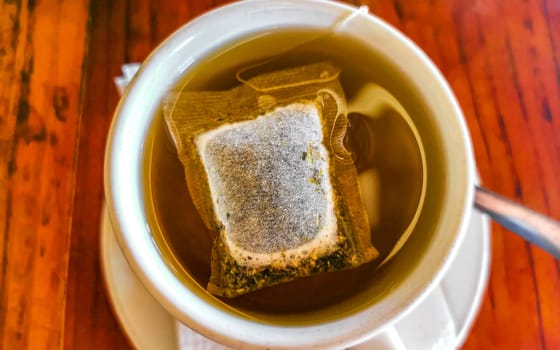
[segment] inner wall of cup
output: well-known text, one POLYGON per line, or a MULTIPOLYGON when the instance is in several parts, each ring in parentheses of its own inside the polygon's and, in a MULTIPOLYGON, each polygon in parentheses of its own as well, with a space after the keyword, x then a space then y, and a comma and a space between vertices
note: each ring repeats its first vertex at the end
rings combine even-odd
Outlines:
MULTIPOLYGON (((392 61, 381 53, 372 49, 372 61, 380 62, 385 74, 375 74, 376 67, 372 67, 372 76, 376 77, 375 81, 391 92, 404 106, 411 116, 421 136, 425 148, 428 168, 427 194, 423 210, 413 234, 403 249, 396 257, 377 272, 375 279, 363 283, 370 283, 362 292, 351 298, 343 300, 339 304, 319 311, 294 315, 274 315, 251 312, 252 316, 261 321, 277 324, 300 324, 317 323, 317 320, 326 321, 338 319, 371 306, 381 301, 412 274, 434 237, 437 227, 447 181, 446 174, 446 161, 439 130, 430 110, 419 92, 419 87, 414 85, 392 61)), ((203 299, 226 311, 237 312, 206 292, 199 286, 178 261, 168 261, 175 275, 190 289, 195 291, 203 299)), ((144 181, 149 182, 147 178, 150 164, 150 155, 153 145, 153 131, 146 141, 145 170, 144 181)), ((145 198, 145 207, 148 212, 147 216, 153 230, 160 230, 153 216, 150 198, 145 198)), ((231 44, 248 38, 248 37, 236 38, 200 59, 211 57, 231 44)), ((249 60, 255 60, 255 56, 238 58, 239 62, 231 62, 232 65, 240 65, 249 60)), ((161 115, 157 115, 152 122, 151 130, 156 123, 162 123, 161 115)), ((183 74, 196 70, 196 64, 183 74)), ((158 242, 161 249, 170 249, 158 242)), ((261 33, 252 33, 249 37, 255 37, 261 33)))

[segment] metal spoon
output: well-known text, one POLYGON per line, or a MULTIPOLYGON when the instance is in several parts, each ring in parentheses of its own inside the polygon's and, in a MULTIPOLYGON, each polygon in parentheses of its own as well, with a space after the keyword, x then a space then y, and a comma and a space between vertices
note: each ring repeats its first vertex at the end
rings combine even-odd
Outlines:
POLYGON ((519 235, 528 241, 538 246, 551 254, 556 258, 560 258, 560 222, 554 220, 546 216, 479 186, 476 186, 475 199, 475 207, 479 210, 489 215, 492 219, 511 231, 519 235))

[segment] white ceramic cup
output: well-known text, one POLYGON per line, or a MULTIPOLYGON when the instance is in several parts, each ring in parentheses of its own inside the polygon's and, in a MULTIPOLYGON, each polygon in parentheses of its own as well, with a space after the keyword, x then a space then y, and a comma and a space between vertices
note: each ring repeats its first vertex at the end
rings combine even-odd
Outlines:
POLYGON ((105 168, 105 187, 107 204, 118 242, 128 262, 147 289, 176 319, 210 339, 237 348, 343 348, 360 343, 389 329, 389 339, 394 338, 394 329, 390 326, 413 308, 438 284, 457 250, 466 229, 472 206, 475 170, 469 135, 460 109, 446 81, 425 54, 409 40, 389 25, 374 16, 363 13, 350 6, 323 0, 290 0, 260 1, 256 0, 236 3, 211 11, 183 26, 160 45, 147 59, 123 96, 115 114, 107 145, 105 168), (143 177, 144 147, 161 98, 180 77, 210 53, 239 39, 272 30, 303 28, 328 29, 344 17, 352 18, 337 30, 358 40, 389 61, 408 84, 409 93, 413 94, 426 112, 424 120, 418 120, 420 132, 424 123, 434 131, 424 141, 428 152, 437 164, 432 169, 428 158, 428 190, 424 209, 416 231, 403 249, 379 274, 379 282, 351 300, 342 300, 336 307, 306 316, 305 322, 300 324, 261 322, 221 303, 194 282, 181 282, 162 258, 154 243, 146 215, 143 177))

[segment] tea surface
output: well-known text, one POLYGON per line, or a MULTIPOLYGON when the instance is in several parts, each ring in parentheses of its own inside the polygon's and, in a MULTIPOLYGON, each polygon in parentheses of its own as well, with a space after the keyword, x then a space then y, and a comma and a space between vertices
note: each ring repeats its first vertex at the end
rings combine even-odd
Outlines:
MULTIPOLYGON (((402 141, 393 138, 390 129, 392 115, 388 114, 370 121, 356 120, 349 129, 348 144, 355 156, 358 172, 374 169, 376 176, 368 178, 377 193, 378 198, 363 198, 367 201, 375 201, 378 212, 371 228, 372 242, 382 255, 378 260, 358 268, 322 274, 275 286, 227 301, 231 305, 244 310, 262 313, 294 313, 311 311, 333 305, 362 291, 375 282, 378 262, 389 252, 395 241, 409 223, 407 218, 403 218, 402 212, 413 208, 403 208, 404 198, 411 195, 410 179, 421 175, 421 170, 413 171, 395 165, 391 158, 391 149, 402 141)), ((256 72, 269 71, 326 60, 332 61, 341 68, 340 80, 349 102, 361 86, 369 82, 379 83, 396 96, 412 115, 422 119, 421 113, 425 113, 415 100, 400 73, 382 57, 374 53, 356 40, 311 30, 293 30, 282 32, 268 33, 252 38, 240 40, 229 47, 218 51, 191 69, 173 88, 179 90, 225 90, 240 84, 236 76, 238 70, 260 62, 266 62, 252 70, 256 72)), ((207 230, 193 205, 186 186, 184 171, 160 114, 155 119, 147 149, 146 195, 154 239, 166 261, 179 276, 188 274, 202 286, 206 286, 210 275, 210 257, 214 233, 207 230)), ((418 129, 430 130, 428 125, 420 125, 418 129)))

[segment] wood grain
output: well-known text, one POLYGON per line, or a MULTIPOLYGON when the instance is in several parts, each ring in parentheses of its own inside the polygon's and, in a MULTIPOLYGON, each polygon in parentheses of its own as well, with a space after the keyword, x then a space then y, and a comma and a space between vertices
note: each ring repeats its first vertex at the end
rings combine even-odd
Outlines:
POLYGON ((74 209, 68 278, 64 347, 70 349, 120 349, 128 347, 127 341, 121 332, 112 312, 104 290, 99 259, 99 234, 100 210, 103 200, 102 170, 103 168, 104 146, 112 114, 118 99, 113 83, 113 77, 119 73, 119 68, 125 58, 123 48, 125 41, 123 28, 125 24, 125 2, 109 5, 102 1, 92 1, 90 10, 91 22, 87 64, 84 68, 85 86, 82 117, 79 134, 81 135, 78 147, 74 209))
MULTIPOLYGON (((0 349, 75 349, 122 349, 130 347, 115 319, 105 294, 99 266, 99 220, 103 196, 102 173, 104 146, 109 125, 118 97, 113 81, 123 63, 143 60, 158 43, 188 20, 225 2, 208 0, 196 1, 87 0, 5 0, 0 3, 0 349)), ((373 12, 406 34, 430 56, 448 80, 459 100, 471 133, 480 174, 485 186, 560 220, 560 122, 560 0, 467 1, 457 0, 362 0, 373 12)), ((493 229, 491 278, 482 309, 463 349, 560 349, 560 263, 544 252, 494 224, 493 229)))
POLYGON ((0 332, 1 336, 0 349, 58 348, 64 333, 64 312, 66 301, 66 287, 74 192, 76 148, 78 132, 82 75, 86 40, 88 11, 86 1, 13 1, 0 2, 0 146, 0 181, 1 185, 0 206, 2 225, 0 236, 1 269, 0 276, 0 332))
POLYGON ((213 6, 207 1, 154 3, 139 1, 93 1, 91 9, 91 26, 88 59, 85 74, 86 84, 83 113, 80 130, 79 154, 76 173, 76 190, 70 256, 64 344, 67 349, 123 349, 131 347, 114 317, 104 290, 99 258, 99 238, 100 210, 103 200, 103 168, 104 146, 112 115, 118 102, 118 94, 112 79, 121 74, 122 63, 142 61, 157 44, 183 24, 213 6))

